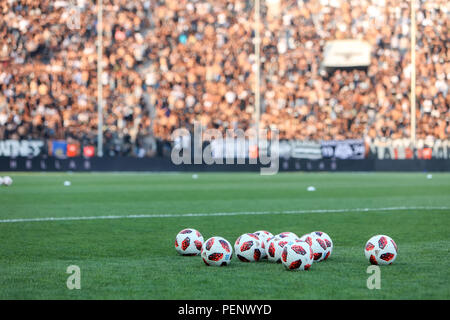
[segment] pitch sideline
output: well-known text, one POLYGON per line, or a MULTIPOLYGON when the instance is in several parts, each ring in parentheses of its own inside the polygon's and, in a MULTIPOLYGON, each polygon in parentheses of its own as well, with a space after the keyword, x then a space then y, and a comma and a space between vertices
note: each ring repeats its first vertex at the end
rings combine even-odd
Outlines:
POLYGON ((416 210, 450 210, 450 207, 436 207, 414 206, 412 207, 395 207, 373 208, 361 208, 339 209, 322 209, 300 210, 272 211, 257 211, 253 212, 249 211, 239 212, 227 212, 205 213, 164 214, 152 214, 130 215, 118 215, 96 216, 60 217, 27 218, 11 219, 1 219, 0 223, 38 222, 55 221, 70 221, 93 220, 131 219, 148 218, 164 218, 187 217, 219 216, 253 215, 265 215, 278 214, 282 215, 295 214, 329 213, 363 212, 375 212, 416 210))

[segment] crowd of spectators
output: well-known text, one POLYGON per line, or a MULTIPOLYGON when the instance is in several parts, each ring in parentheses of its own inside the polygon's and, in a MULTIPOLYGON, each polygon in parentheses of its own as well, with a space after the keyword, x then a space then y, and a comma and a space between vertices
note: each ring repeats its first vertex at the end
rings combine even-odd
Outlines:
MULTIPOLYGON (((410 134, 410 108, 409 99, 411 68, 410 45, 410 1, 395 0, 261 0, 261 25, 255 26, 253 0, 103 0, 103 59, 104 137, 105 154, 145 156, 153 153, 157 141, 170 141, 172 131, 183 126, 190 129, 196 120, 206 128, 215 128, 221 130, 250 128, 254 120, 255 53, 254 48, 255 27, 261 31, 261 123, 263 127, 277 127, 280 131, 280 138, 316 141, 362 138, 408 138, 410 134), (372 45, 371 64, 366 70, 335 70, 329 73, 321 67, 324 43, 329 39, 363 39, 372 45)), ((97 0, 5 0, 0 2, 0 139, 61 139, 86 145, 95 145, 97 132, 97 0)), ((418 0, 416 57, 417 139, 450 139, 450 114, 449 3, 444 0, 418 0)))

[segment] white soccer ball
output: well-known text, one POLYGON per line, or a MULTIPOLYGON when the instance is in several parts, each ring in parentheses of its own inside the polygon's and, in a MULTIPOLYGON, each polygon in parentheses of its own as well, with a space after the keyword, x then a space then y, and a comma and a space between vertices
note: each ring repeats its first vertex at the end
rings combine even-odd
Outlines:
POLYGON ((274 262, 281 263, 281 256, 283 249, 286 244, 290 242, 290 240, 286 239, 281 239, 276 236, 274 236, 268 240, 268 246, 266 249, 268 261, 274 262))
POLYGON ((260 260, 262 255, 262 251, 261 242, 260 238, 256 234, 250 233, 246 233, 237 238, 234 246, 234 250, 236 255, 238 259, 244 262, 255 262, 260 260))
POLYGON ((3 184, 7 186, 8 186, 12 185, 13 181, 11 177, 7 176, 6 176, 4 177, 3 178, 3 184))
POLYGON ((203 245, 204 239, 200 232, 196 230, 191 228, 187 228, 180 231, 177 235, 175 241, 175 248, 178 253, 182 255, 192 256, 200 254, 203 245))
POLYGON ((328 259, 332 252, 333 248, 333 242, 331 238, 327 233, 320 231, 315 231, 310 234, 315 234, 319 236, 320 238, 324 240, 327 247, 327 248, 325 251, 323 259, 324 260, 328 259))
POLYGON ((267 257, 266 247, 267 247, 269 238, 273 237, 273 234, 269 232, 264 230, 262 230, 254 232, 259 238, 261 241, 261 259, 266 259, 267 257))
POLYGON ((398 249, 396 244, 393 239, 388 236, 384 235, 376 235, 370 238, 366 244, 364 252, 366 257, 371 264, 378 265, 387 265, 392 264, 395 260, 397 256, 398 249))
POLYGON ((322 238, 317 234, 313 233, 303 235, 299 240, 304 241, 308 243, 311 247, 313 251, 314 257, 314 261, 317 262, 323 261, 325 257, 327 252, 327 246, 325 240, 322 238))
POLYGON ((314 261, 313 251, 311 247, 308 243, 304 241, 296 240, 289 243, 285 245, 283 249, 281 261, 284 266, 289 270, 307 270, 310 268, 314 261))
POLYGON ((208 266, 225 266, 229 265, 232 257, 232 248, 230 243, 222 237, 216 236, 208 239, 203 245, 201 252, 201 256, 204 262, 208 266))

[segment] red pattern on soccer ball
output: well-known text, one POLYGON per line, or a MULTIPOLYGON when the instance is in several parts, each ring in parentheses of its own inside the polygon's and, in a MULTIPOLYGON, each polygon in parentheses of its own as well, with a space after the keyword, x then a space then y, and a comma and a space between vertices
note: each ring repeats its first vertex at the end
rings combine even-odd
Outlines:
POLYGON ((261 253, 259 249, 255 249, 254 253, 254 257, 253 257, 255 261, 259 261, 260 257, 261 257, 261 253))
POLYGON ((197 238, 198 236, 199 238, 203 236, 198 232, 200 231, 196 231, 197 238))
POLYGON ((247 241, 245 242, 241 245, 240 250, 242 252, 244 252, 250 249, 253 245, 253 241, 247 241))
POLYGON ((283 248, 288 242, 286 241, 280 241, 279 240, 278 245, 283 248))
POLYGON ((259 237, 257 235, 251 233, 247 234, 247 235, 257 240, 259 240, 259 237))
POLYGON ((268 252, 271 257, 274 257, 275 255, 275 247, 273 242, 269 245, 269 249, 268 252))
POLYGON ((194 243, 197 249, 200 250, 202 249, 202 242, 198 240, 195 240, 194 243))
POLYGON ((329 257, 330 253, 331 252, 327 252, 327 253, 323 260, 325 260, 329 257))
POLYGON ((211 238, 206 244, 205 248, 207 249, 205 250, 210 250, 211 248, 214 243, 214 238, 211 238))
POLYGON ((311 247, 312 245, 312 238, 308 236, 309 237, 306 237, 304 241, 307 242, 311 247))
POLYGON ((313 233, 317 234, 315 235, 322 236, 323 232, 317 231, 313 233))
POLYGON ((220 241, 219 239, 219 241, 221 245, 227 252, 228 253, 230 252, 230 248, 227 242, 226 241, 221 239, 220 241))
POLYGON ((238 245, 240 241, 241 237, 241 236, 236 240, 235 245, 238 245))
POLYGON ((321 258, 322 254, 323 253, 314 253, 314 260, 319 260, 321 258))
POLYGON ((323 249, 326 250, 327 248, 326 244, 325 243, 322 239, 317 238, 316 240, 323 249))
POLYGON ((391 239, 391 241, 394 247, 396 252, 398 252, 398 249, 396 243, 395 244, 394 240, 391 239))
POLYGON ((310 264, 306 264, 304 267, 304 270, 309 270, 311 266, 310 264))
POLYGON ((289 265, 289 269, 297 269, 301 266, 302 262, 301 260, 298 260, 293 262, 289 265))
POLYGON ((377 265, 378 264, 374 255, 371 255, 369 259, 370 263, 374 265, 377 265))
POLYGON ((283 250, 282 255, 282 261, 286 262, 287 260, 287 248, 286 246, 283 250))
POLYGON ((388 242, 386 238, 385 237, 381 237, 378 242, 378 244, 380 249, 384 249, 388 242))
POLYGON ((190 240, 189 237, 186 237, 182 242, 182 250, 184 251, 188 248, 190 244, 190 240))
POLYGON ((304 250, 304 248, 302 246, 298 245, 295 245, 291 246, 292 250, 296 252, 298 254, 304 255, 306 254, 306 250, 304 250))
POLYGON ((374 247, 374 245, 373 244, 369 242, 368 244, 367 242, 366 249, 365 247, 366 251, 369 251, 373 249, 374 247))
POLYGON ((328 239, 324 239, 325 243, 326 243, 327 247, 331 247, 332 244, 331 243, 328 239))
POLYGON ((179 232, 182 234, 187 234, 192 232, 193 231, 189 229, 185 229, 179 232))
POLYGON ((213 253, 208 256, 208 260, 214 261, 218 261, 222 259, 223 258, 223 254, 221 253, 213 253))
POLYGON ((175 241, 175 247, 178 247, 178 243, 176 238, 175 241))
POLYGON ((243 262, 251 262, 249 260, 242 256, 238 254, 237 255, 238 259, 242 261, 243 262))
POLYGON ((393 259, 395 255, 391 253, 385 253, 381 255, 380 258, 381 259, 388 262, 389 261, 393 259))

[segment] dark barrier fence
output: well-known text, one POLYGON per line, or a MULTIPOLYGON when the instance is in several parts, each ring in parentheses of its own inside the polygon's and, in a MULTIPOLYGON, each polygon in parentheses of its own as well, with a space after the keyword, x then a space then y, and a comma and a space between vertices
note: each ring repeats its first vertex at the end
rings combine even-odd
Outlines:
MULTIPOLYGON (((98 171, 139 171, 162 172, 166 171, 189 172, 240 172, 259 171, 263 167, 269 167, 261 164, 218 164, 209 165, 205 164, 186 164, 176 165, 172 163, 170 158, 156 157, 152 158, 106 157, 100 158, 96 157, 88 158, 79 157, 75 158, 60 159, 53 157, 40 157, 32 158, 20 157, 14 158, 0 157, 0 171, 47 171, 51 172, 64 171, 77 171, 81 172, 98 171)), ((371 171, 442 172, 450 171, 450 160, 438 159, 424 160, 420 159, 402 160, 389 160, 369 159, 353 160, 331 159, 310 160, 304 159, 279 159, 279 171, 371 171)))

